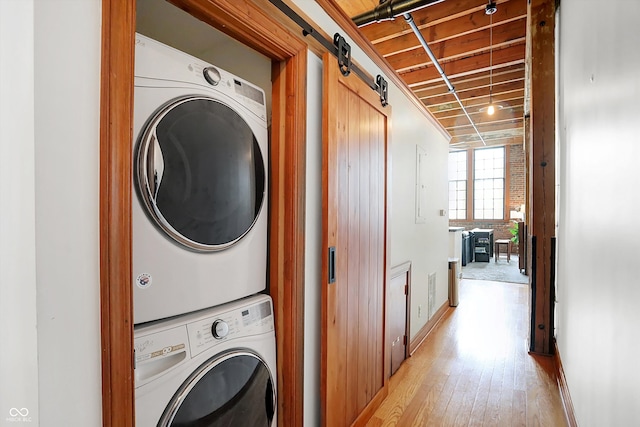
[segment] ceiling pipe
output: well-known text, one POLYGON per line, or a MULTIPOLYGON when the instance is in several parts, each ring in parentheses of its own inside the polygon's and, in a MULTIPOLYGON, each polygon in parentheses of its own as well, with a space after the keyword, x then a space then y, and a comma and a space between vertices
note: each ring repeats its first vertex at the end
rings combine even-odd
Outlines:
POLYGON ((402 15, 415 34, 423 48, 430 58, 450 92, 454 95, 462 110, 485 147, 487 145, 483 137, 464 106, 450 81, 416 25, 410 13, 417 10, 445 0, 381 0, 381 3, 372 10, 358 15, 352 19, 357 26, 361 27, 373 22, 380 22, 388 20, 392 20, 396 17, 402 15))
POLYGON ((411 27, 418 40, 436 68, 449 90, 449 92, 453 94, 473 128, 485 147, 486 143, 484 139, 462 103, 452 84, 438 62, 419 29, 416 25, 410 13, 404 13, 403 16, 408 25, 411 27))
POLYGON ((380 22, 388 20, 392 20, 396 17, 425 7, 429 5, 441 2, 442 0, 387 0, 382 2, 371 11, 365 12, 352 18, 353 22, 359 27, 361 27, 374 22, 380 22))

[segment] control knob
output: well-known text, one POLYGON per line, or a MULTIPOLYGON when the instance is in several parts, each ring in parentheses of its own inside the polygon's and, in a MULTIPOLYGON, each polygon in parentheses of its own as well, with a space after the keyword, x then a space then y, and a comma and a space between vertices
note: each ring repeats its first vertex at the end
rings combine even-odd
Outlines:
POLYGON ((214 86, 217 86, 221 79, 221 75, 219 71, 214 67, 208 67, 203 70, 203 74, 206 81, 210 84, 214 86))
POLYGON ((212 334, 215 339, 222 339, 227 336, 229 331, 229 327, 227 323, 223 320, 218 319, 213 322, 211 329, 212 334))

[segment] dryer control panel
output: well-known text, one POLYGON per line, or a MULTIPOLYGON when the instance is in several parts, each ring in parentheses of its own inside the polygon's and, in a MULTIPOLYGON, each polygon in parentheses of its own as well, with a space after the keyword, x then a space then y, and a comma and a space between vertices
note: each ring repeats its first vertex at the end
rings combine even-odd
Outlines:
POLYGON ((266 127, 266 97, 263 89, 227 71, 186 53, 136 32, 135 42, 136 50, 135 72, 136 86, 157 85, 160 80, 174 85, 178 84, 181 86, 193 84, 210 89, 225 95, 239 103, 249 111, 263 121, 266 127))

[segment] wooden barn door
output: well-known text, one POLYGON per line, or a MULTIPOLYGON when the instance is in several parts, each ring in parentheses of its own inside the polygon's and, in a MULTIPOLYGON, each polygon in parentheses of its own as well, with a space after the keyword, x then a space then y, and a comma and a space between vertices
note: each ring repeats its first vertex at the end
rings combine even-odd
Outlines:
POLYGON ((327 53, 324 58, 323 141, 323 242, 325 255, 323 263, 322 342, 322 400, 323 426, 347 426, 365 417, 384 398, 385 382, 388 377, 388 356, 385 351, 386 213, 387 139, 389 107, 382 107, 378 95, 355 75, 344 77, 340 72, 335 58, 327 53))

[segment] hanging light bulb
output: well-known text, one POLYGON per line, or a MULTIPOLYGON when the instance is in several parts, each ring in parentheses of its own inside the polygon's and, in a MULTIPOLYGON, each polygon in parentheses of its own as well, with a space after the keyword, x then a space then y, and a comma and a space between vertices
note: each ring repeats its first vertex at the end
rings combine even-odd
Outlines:
POLYGON ((492 45, 493 33, 492 16, 497 10, 496 3, 490 0, 485 9, 485 13, 490 16, 490 84, 489 105, 486 110, 488 115, 494 115, 496 108, 502 108, 494 105, 492 101, 492 73, 493 69, 492 60, 492 45))

